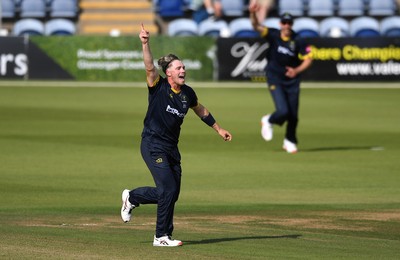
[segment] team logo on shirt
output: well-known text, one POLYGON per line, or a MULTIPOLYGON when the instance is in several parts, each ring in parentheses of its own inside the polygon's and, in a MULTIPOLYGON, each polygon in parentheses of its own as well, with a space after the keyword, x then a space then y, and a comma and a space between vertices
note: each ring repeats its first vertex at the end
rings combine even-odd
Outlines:
POLYGON ((277 50, 278 52, 279 53, 291 56, 294 56, 294 53, 289 49, 283 46, 279 46, 277 50))
POLYGON ((179 117, 183 118, 185 115, 185 113, 180 113, 179 110, 176 109, 171 107, 169 104, 166 109, 167 112, 178 116, 179 117))
POLYGON ((188 96, 184 95, 179 96, 181 97, 181 101, 183 105, 183 108, 187 108, 187 97, 188 96))
POLYGON ((154 161, 158 164, 162 163, 163 161, 162 157, 161 157, 155 160, 157 161, 154 161))
POLYGON ((289 46, 290 50, 294 51, 295 49, 295 41, 290 41, 289 46))

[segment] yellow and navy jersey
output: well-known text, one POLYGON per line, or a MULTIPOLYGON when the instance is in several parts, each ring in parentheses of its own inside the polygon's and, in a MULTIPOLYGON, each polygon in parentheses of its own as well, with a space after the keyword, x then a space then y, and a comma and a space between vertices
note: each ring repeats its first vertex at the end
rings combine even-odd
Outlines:
POLYGON ((180 133, 181 125, 189 109, 198 105, 197 95, 193 89, 186 85, 181 86, 181 90, 179 92, 175 92, 171 87, 167 80, 160 75, 154 84, 154 85, 148 88, 148 109, 144 121, 144 128, 141 136, 151 138, 151 141, 156 144, 160 144, 168 146, 174 146, 178 144, 180 133))
POLYGON ((306 57, 311 55, 311 49, 309 45, 304 41, 304 38, 299 37, 293 30, 291 38, 284 39, 281 37, 280 30, 272 28, 266 28, 264 33, 262 33, 262 37, 269 43, 269 47, 267 51, 266 57, 268 61, 266 69, 267 75, 268 78, 273 77, 279 80, 290 80, 285 76, 286 68, 287 66, 291 67, 295 67, 299 66, 306 57))

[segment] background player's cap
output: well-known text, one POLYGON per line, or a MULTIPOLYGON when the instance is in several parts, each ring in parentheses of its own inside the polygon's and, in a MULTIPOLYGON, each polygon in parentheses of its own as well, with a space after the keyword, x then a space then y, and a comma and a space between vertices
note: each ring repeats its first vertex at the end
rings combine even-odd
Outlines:
POLYGON ((280 21, 282 22, 286 22, 293 23, 293 17, 290 13, 287 12, 283 13, 280 17, 280 21))

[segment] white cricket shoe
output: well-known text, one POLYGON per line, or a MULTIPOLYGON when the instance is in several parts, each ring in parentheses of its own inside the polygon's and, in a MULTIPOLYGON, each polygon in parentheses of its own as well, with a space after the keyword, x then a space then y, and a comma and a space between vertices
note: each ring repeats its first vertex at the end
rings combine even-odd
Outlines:
POLYGON ((168 247, 172 247, 181 246, 183 245, 182 241, 178 240, 174 240, 170 237, 169 236, 165 236, 158 238, 155 236, 154 235, 153 246, 168 247))
POLYGON ((131 213, 132 211, 135 207, 135 205, 134 205, 129 202, 129 192, 131 192, 127 189, 125 189, 122 193, 122 201, 121 216, 122 220, 126 223, 130 221, 131 219, 131 213))
POLYGON ((298 150, 296 144, 292 142, 291 142, 285 138, 283 144, 283 149, 287 151, 287 152, 292 154, 297 153, 298 150))
POLYGON ((261 134, 264 140, 267 141, 271 141, 273 137, 273 128, 271 123, 269 123, 269 121, 270 115, 266 115, 262 117, 261 122, 261 126, 262 126, 261 130, 261 134))

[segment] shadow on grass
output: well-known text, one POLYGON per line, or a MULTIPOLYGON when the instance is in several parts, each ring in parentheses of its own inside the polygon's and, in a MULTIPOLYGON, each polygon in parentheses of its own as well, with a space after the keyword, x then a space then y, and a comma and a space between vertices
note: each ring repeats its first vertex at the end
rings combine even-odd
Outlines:
POLYGON ((296 239, 302 236, 303 235, 296 234, 295 235, 291 235, 273 236, 253 236, 239 237, 221 238, 211 239, 207 239, 196 241, 184 241, 184 245, 207 244, 210 244, 217 243, 234 241, 243 240, 247 240, 266 239, 283 239, 285 238, 296 239))
POLYGON ((340 151, 357 150, 381 150, 382 148, 383 147, 375 146, 377 147, 371 146, 352 146, 354 147, 348 146, 344 146, 340 147, 321 147, 315 148, 301 149, 302 152, 315 152, 334 151, 340 151))

